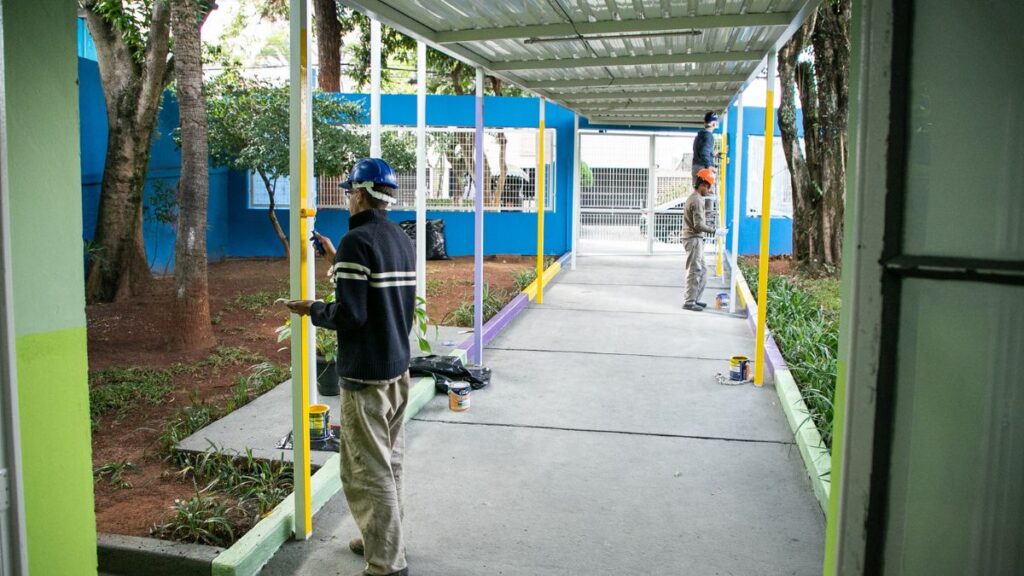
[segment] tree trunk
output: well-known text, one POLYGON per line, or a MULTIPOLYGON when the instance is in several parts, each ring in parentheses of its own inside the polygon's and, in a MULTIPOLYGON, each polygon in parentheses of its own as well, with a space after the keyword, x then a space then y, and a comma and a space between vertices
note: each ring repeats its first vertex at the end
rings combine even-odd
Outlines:
POLYGON ((290 247, 288 237, 284 232, 276 216, 276 211, 275 190, 268 176, 262 172, 258 172, 265 185, 268 192, 269 203, 268 212, 268 217, 277 236, 283 247, 283 254, 287 259, 290 255, 289 251, 290 247))
POLYGON ((340 92, 341 67, 342 28, 338 16, 338 9, 336 0, 314 0, 314 6, 319 68, 318 73, 318 86, 320 90, 327 92, 340 92))
POLYGON ((93 0, 82 3, 90 33, 95 44, 108 117, 108 143, 94 243, 98 246, 97 256, 90 267, 86 283, 86 297, 88 302, 106 302, 144 293, 152 278, 145 252, 142 225, 142 202, 152 139, 161 97, 168 82, 169 11, 165 2, 154 2, 150 19, 149 40, 140 61, 134 60, 119 31, 94 11, 97 3, 93 0))
POLYGON ((176 231, 175 252, 175 286, 173 308, 175 328, 172 343, 179 349, 191 350, 212 347, 215 343, 210 320, 207 269, 207 250, 206 239, 208 195, 209 191, 207 118, 203 90, 199 7, 194 0, 174 0, 172 8, 172 29, 175 40, 176 73, 181 133, 181 154, 182 164, 177 197, 179 208, 176 231))
POLYGON ((793 252, 797 265, 812 272, 835 270, 841 265, 847 146, 850 0, 838 0, 821 6, 779 53, 779 71, 782 84, 782 102, 779 113, 779 123, 792 180, 794 209, 793 252), (797 90, 802 107, 805 153, 801 152, 796 135, 795 94, 797 90), (808 45, 813 47, 813 61, 799 62, 798 58, 808 45))

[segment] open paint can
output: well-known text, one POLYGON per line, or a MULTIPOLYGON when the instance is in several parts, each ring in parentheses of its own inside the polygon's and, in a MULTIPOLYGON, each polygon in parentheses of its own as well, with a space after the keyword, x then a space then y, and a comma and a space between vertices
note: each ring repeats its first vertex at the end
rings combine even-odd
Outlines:
POLYGON ((310 440, 315 442, 325 440, 331 436, 330 419, 330 407, 325 404, 312 404, 309 408, 309 418, 310 440))

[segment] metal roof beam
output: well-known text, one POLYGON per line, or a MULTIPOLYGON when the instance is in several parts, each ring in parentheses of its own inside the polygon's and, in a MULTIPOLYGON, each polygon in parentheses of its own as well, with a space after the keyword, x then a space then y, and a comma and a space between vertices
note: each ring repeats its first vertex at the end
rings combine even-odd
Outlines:
POLYGON ((436 33, 435 40, 441 44, 452 43, 566 36, 626 33, 670 32, 670 31, 762 26, 785 26, 790 24, 796 14, 784 13, 680 17, 622 20, 608 20, 595 22, 565 23, 456 30, 436 33))
POLYGON ((667 54, 636 56, 568 58, 560 59, 542 60, 493 61, 488 68, 497 71, 508 71, 571 68, 592 67, 610 67, 656 65, 691 63, 711 63, 728 62, 759 61, 763 54, 759 52, 731 51, 733 52, 714 52, 683 54, 667 54))
POLYGON ((603 119, 592 122, 590 128, 597 126, 619 126, 628 127, 632 126, 647 127, 667 127, 688 128, 701 129, 705 126, 702 121, 683 122, 665 121, 655 121, 633 120, 624 119, 620 120, 612 119, 603 119))
POLYGON ((562 92, 558 94, 568 102, 581 104, 586 102, 595 101, 635 99, 643 100, 664 99, 682 100, 691 99, 726 98, 732 97, 736 92, 729 90, 712 91, 708 90, 628 90, 624 91, 596 93, 592 92, 570 93, 562 92))
POLYGON ((704 104, 700 103, 689 102, 680 104, 647 104, 643 103, 612 106, 597 107, 579 106, 581 113, 629 113, 636 112, 640 113, 666 111, 666 112, 677 111, 684 111, 705 112, 708 110, 715 110, 722 105, 723 99, 713 103, 709 102, 704 104))
MULTIPOLYGON (((747 74, 730 74, 728 75, 691 75, 636 77, 632 78, 552 80, 546 80, 527 82, 521 84, 525 89, 536 90, 566 88, 590 88, 632 86, 659 85, 699 84, 714 83, 741 83, 747 79, 747 74)), ((569 64, 575 60, 563 60, 563 64, 569 64)))

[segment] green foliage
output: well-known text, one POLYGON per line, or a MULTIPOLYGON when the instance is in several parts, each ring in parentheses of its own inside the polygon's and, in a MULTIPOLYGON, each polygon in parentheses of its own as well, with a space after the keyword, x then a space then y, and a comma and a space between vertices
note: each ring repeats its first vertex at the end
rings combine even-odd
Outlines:
POLYGON ((195 365, 202 367, 211 367, 216 370, 228 366, 236 366, 247 363, 253 363, 262 360, 261 356, 242 346, 236 347, 230 347, 220 346, 206 358, 195 365))
POLYGON ((193 395, 189 406, 182 407, 169 419, 159 439, 163 451, 170 456, 174 456, 177 444, 195 432, 215 421, 220 415, 219 411, 214 407, 201 400, 197 395, 193 395))
POLYGON ((101 416, 113 414, 116 419, 120 419, 131 409, 141 404, 156 405, 163 403, 171 393, 172 372, 165 370, 157 370, 149 368, 110 368, 91 372, 89 376, 90 386, 90 416, 93 429, 98 427, 101 416))
POLYGON ((225 407, 225 413, 231 412, 247 404, 253 399, 265 393, 288 378, 290 374, 287 368, 269 361, 265 361, 251 366, 247 375, 237 375, 234 381, 231 392, 225 407))
POLYGON ((536 278, 536 270, 531 268, 532 269, 523 269, 513 273, 513 279, 518 291, 524 291, 536 278))
POLYGON ((279 298, 287 298, 288 294, 288 287, 282 287, 276 290, 265 290, 252 293, 237 293, 231 303, 231 306, 246 311, 252 312, 256 319, 262 319, 265 315, 279 298))
POLYGON ((173 225, 177 220, 178 203, 177 200, 177 191, 175 187, 168 185, 164 180, 157 180, 153 182, 152 191, 146 198, 145 212, 150 219, 159 223, 169 225, 173 225))
POLYGON ((231 517, 235 510, 230 504, 222 498, 197 490, 196 495, 187 500, 175 500, 168 523, 152 527, 151 534, 161 538, 184 542, 226 547, 235 540, 231 517))
POLYGON ((120 34, 135 63, 139 64, 143 62, 145 54, 146 46, 149 40, 149 31, 153 7, 153 0, 96 0, 92 2, 83 3, 112 27, 114 31, 120 34))
POLYGON ((94 482, 98 482, 105 478, 109 478, 109 484, 118 490, 132 488, 132 484, 123 478, 127 473, 137 471, 137 466, 126 460, 119 460, 119 461, 108 463, 93 470, 94 482))
POLYGON ((580 187, 588 187, 593 185, 594 181, 594 177, 591 169, 586 162, 580 161, 580 187))
MULTIPOLYGON (((500 289, 492 290, 489 284, 484 283, 482 298, 483 302, 483 322, 487 322, 492 317, 500 311, 516 294, 500 289)), ((451 312, 451 317, 455 326, 464 327, 472 327, 474 323, 475 306, 473 302, 462 302, 459 307, 451 312)))
MULTIPOLYGON (((425 354, 431 354, 431 346, 429 340, 427 340, 426 335, 430 321, 426 308, 427 306, 426 300, 419 296, 416 296, 416 306, 414 312, 414 331, 417 337, 418 345, 421 351, 425 354)), ((439 329, 435 325, 435 338, 439 329)))
MULTIPOLYGON (((768 281, 767 323, 788 367, 799 387, 812 419, 827 446, 831 445, 833 418, 833 406, 837 372, 839 320, 838 279, 807 279, 770 275, 768 281)), ((752 292, 757 295, 757 269, 741 262, 741 269, 752 292)))
MULTIPOLYGON (((265 81, 245 78, 236 70, 228 70, 206 85, 210 153, 214 164, 236 169, 253 171, 272 183, 280 176, 288 176, 290 169, 289 138, 289 87, 275 86, 265 81)), ((361 121, 363 110, 357 105, 318 91, 313 97, 314 170, 317 175, 336 176, 344 174, 359 156, 360 142, 366 138, 348 127, 361 121)))

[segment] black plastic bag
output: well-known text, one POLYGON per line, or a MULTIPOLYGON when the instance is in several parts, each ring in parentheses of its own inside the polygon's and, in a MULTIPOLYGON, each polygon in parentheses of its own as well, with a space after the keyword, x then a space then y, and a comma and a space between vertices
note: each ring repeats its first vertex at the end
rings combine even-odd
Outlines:
MULTIPOLYGON (((445 224, 443 219, 426 220, 426 258, 429 260, 445 260, 449 259, 446 250, 446 245, 445 224)), ((406 220, 398 223, 414 243, 416 239, 416 229, 415 220, 406 220)))
POLYGON ((449 382, 457 380, 469 382, 473 389, 480 389, 489 385, 491 377, 491 369, 482 366, 472 365, 466 366, 458 357, 430 355, 412 358, 409 369, 411 376, 434 376, 436 389, 442 393, 447 393, 449 382))

